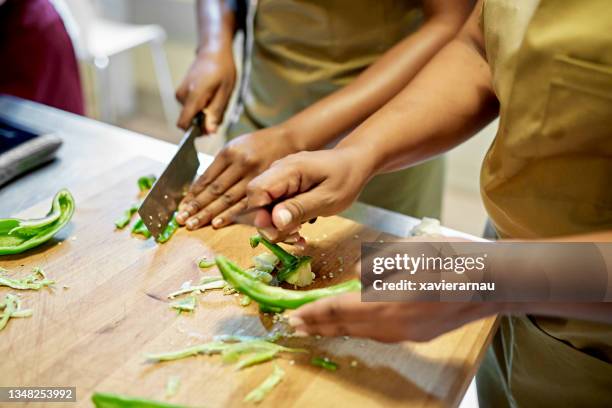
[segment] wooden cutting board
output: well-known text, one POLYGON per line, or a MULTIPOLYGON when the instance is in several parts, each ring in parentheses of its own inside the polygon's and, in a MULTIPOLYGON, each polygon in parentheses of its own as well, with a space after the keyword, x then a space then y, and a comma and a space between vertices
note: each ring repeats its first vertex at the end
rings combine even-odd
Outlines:
MULTIPOLYGON (((270 318, 259 314, 256 305, 241 307, 236 296, 225 296, 219 291, 200 295, 195 313, 177 316, 169 307, 166 296, 187 281, 197 282, 202 276, 218 274, 216 269, 202 271, 195 264, 200 257, 222 254, 244 266, 251 265, 251 257, 264 250, 249 248, 248 239, 255 229, 245 226, 233 226, 216 231, 206 227, 194 233, 181 230, 167 243, 162 245, 132 237, 128 230, 116 231, 113 223, 137 197, 136 179, 141 175, 162 172, 162 164, 144 158, 123 165, 86 185, 68 186, 76 198, 76 211, 70 225, 48 243, 23 255, 0 257, 0 265, 23 276, 39 265, 57 282, 53 290, 20 291, 26 307, 34 310, 32 318, 12 319, 0 335, 0 386, 77 386, 77 406, 91 406, 90 397, 95 390, 163 400, 165 385, 170 376, 180 376, 181 384, 178 394, 167 401, 193 406, 219 407, 240 406, 245 395, 271 373, 273 365, 268 363, 238 371, 231 365, 224 365, 219 356, 201 356, 159 364, 145 363, 143 353, 171 351, 211 340, 215 334, 263 335, 270 326, 270 318)), ((458 404, 490 339, 494 322, 492 318, 475 322, 429 342, 388 345, 361 339, 295 339, 294 343, 312 349, 311 355, 284 355, 277 361, 287 375, 260 406, 337 407, 349 404, 358 407, 445 406, 458 404), (313 355, 329 357, 341 365, 337 372, 329 372, 308 364, 313 355)), ((361 241, 385 240, 386 235, 341 217, 328 217, 304 227, 319 286, 345 280, 358 259, 361 241), (321 279, 333 271, 334 279, 321 279)), ((48 210, 50 199, 19 215, 40 217, 48 210)), ((0 288, 1 298, 10 291, 6 288, 0 288)))

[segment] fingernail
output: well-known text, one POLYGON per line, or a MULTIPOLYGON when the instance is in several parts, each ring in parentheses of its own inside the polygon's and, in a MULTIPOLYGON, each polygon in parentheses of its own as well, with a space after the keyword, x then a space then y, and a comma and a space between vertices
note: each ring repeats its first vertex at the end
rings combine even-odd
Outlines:
POLYGON ((293 327, 301 326, 305 323, 303 319, 299 317, 295 316, 291 316, 288 320, 288 324, 293 327))
POLYGON ((212 224, 214 227, 218 227, 223 223, 223 219, 221 218, 215 218, 212 222, 212 224))
POLYGON ((277 213, 278 219, 279 219, 279 223, 278 227, 282 228, 291 223, 293 217, 292 216, 291 212, 285 208, 281 208, 277 213))
POLYGON ((263 229, 259 229, 259 233, 264 236, 267 240, 271 240, 271 241, 275 240, 278 236, 278 233, 276 229, 270 228, 261 228, 263 229))
POLYGON ((177 213, 177 218, 179 221, 183 221, 189 218, 190 214, 186 211, 182 211, 181 213, 180 211, 178 215, 177 213))
POLYGON ((197 227, 198 225, 198 219, 196 218, 192 218, 188 220, 186 224, 187 228, 192 229, 197 227))
POLYGON ((299 239, 299 237, 295 236, 293 237, 289 237, 283 241, 286 243, 289 243, 294 244, 292 243, 297 243, 299 239))
POLYGON ((293 332, 292 336, 295 337, 308 337, 309 335, 308 333, 302 330, 297 330, 293 332))

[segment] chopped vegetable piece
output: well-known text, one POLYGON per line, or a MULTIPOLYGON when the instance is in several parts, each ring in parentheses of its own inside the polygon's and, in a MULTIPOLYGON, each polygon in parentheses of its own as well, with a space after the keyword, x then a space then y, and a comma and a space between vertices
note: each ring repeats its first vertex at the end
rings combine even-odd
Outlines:
POLYGON ((253 257, 253 261, 255 265, 255 269, 260 271, 264 271, 269 273, 273 272, 279 262, 279 258, 272 253, 265 252, 253 257))
POLYGON ((31 309, 21 309, 21 301, 18 297, 10 293, 5 295, 5 299, 0 305, 0 311, 2 311, 2 314, 0 314, 0 331, 4 329, 8 323, 9 319, 14 318, 29 317, 33 314, 31 309))
POLYGON ((184 311, 188 312, 192 312, 195 310, 197 303, 196 297, 192 295, 190 297, 174 302, 170 304, 170 307, 178 311, 179 314, 184 311))
POLYGON ((269 283, 272 282, 274 278, 270 273, 263 270, 259 270, 254 268, 249 268, 244 271, 249 274, 255 279, 259 280, 267 284, 271 284, 269 283))
POLYGON ((215 282, 223 281, 224 283, 223 277, 220 275, 217 275, 213 276, 206 276, 201 279, 199 283, 199 285, 203 285, 208 283, 215 282))
POLYGON ((289 290, 278 287, 273 287, 254 279, 248 274, 223 256, 218 256, 216 259, 217 265, 223 277, 232 287, 256 301, 263 307, 273 310, 277 312, 281 309, 295 309, 302 305, 325 297, 337 295, 348 292, 357 291, 361 290, 361 283, 357 280, 353 280, 341 283, 330 287, 303 291, 289 290))
POLYGON ((207 290, 222 289, 226 286, 226 282, 222 279, 214 279, 216 280, 211 280, 205 283, 195 286, 188 286, 177 291, 171 293, 167 296, 170 300, 177 296, 189 293, 200 292, 204 292, 207 290))
POLYGON ((278 353, 278 350, 264 350, 266 351, 257 352, 250 356, 245 357, 239 361, 236 367, 238 370, 265 362, 272 360, 278 353))
POLYGON ((216 265, 215 261, 213 260, 209 260, 205 257, 204 257, 199 260, 198 265, 199 268, 206 269, 210 268, 216 265))
POLYGON ((92 402, 96 408, 186 408, 185 406, 155 401, 115 394, 101 393, 94 393, 92 397, 92 402))
POLYGON ((0 268, 0 286, 5 286, 19 290, 40 290, 41 288, 53 285, 56 281, 47 279, 46 275, 42 269, 38 267, 34 267, 31 274, 21 279, 12 279, 4 275, 8 272, 6 269, 0 268))
POLYGON ((251 304, 251 300, 249 296, 243 295, 240 301, 240 305, 244 307, 245 307, 251 304))
POLYGON ((278 272, 277 277, 279 281, 286 281, 297 286, 302 287, 310 285, 315 277, 311 270, 311 264, 312 258, 308 256, 296 256, 289 253, 280 246, 269 241, 260 235, 257 235, 250 238, 250 243, 251 247, 255 248, 261 243, 265 246, 281 261, 282 265, 278 272))
POLYGON ((167 352, 154 354, 149 354, 145 355, 146 359, 151 362, 170 361, 177 360, 200 354, 210 354, 219 353, 230 345, 230 343, 226 343, 219 341, 213 341, 215 342, 210 342, 171 352, 167 352))
POLYGON ((131 221, 133 217, 137 212, 141 204, 139 203, 135 203, 125 211, 123 216, 117 220, 115 221, 115 225, 118 229, 122 229, 126 227, 131 221))
POLYGON ((176 395, 180 386, 180 377, 178 376, 172 376, 168 378, 166 385, 165 392, 165 396, 168 398, 172 397, 176 395))
POLYGON ((137 184, 140 191, 141 192, 145 192, 151 189, 156 180, 156 176, 154 175, 149 175, 147 176, 143 176, 138 179, 137 184))
POLYGON ((275 364, 274 370, 258 387, 253 390, 244 398, 243 402, 250 402, 257 403, 261 402, 276 385, 281 382, 285 374, 284 370, 282 370, 279 366, 275 364))
POLYGON ((164 243, 168 241, 172 236, 179 228, 179 225, 175 218, 176 214, 177 213, 174 213, 171 219, 166 227, 162 233, 157 237, 156 241, 159 243, 164 243))
POLYGON ((151 237, 151 233, 150 232, 147 228, 142 219, 139 218, 133 226, 131 230, 132 234, 141 235, 147 239, 151 237))
POLYGON ((302 349, 285 347, 265 340, 255 339, 257 340, 248 340, 235 343, 219 341, 215 341, 172 352, 152 354, 146 354, 147 360, 156 362, 161 361, 171 361, 181 359, 200 354, 216 354, 221 353, 225 362, 233 362, 238 360, 240 355, 273 350, 277 353, 283 352, 294 353, 306 353, 308 350, 302 349))
POLYGON ((53 200, 51 209, 44 218, 27 220, 10 218, 11 219, 0 219, 0 255, 18 254, 42 244, 50 239, 68 223, 72 217, 75 207, 74 197, 66 189, 58 191, 53 200))
POLYGON ((336 371, 339 365, 326 358, 319 357, 315 357, 311 360, 311 364, 325 369, 329 371, 336 371))

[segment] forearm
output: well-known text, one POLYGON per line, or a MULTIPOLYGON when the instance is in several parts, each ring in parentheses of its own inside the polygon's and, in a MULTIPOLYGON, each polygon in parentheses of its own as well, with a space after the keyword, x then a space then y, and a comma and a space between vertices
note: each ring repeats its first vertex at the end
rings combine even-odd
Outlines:
MULTIPOLYGON (((479 43, 475 43, 470 35, 465 34, 453 40, 437 54, 434 58, 404 90, 338 144, 337 148, 359 149, 373 174, 395 170, 413 165, 449 150, 464 141, 493 119, 497 115, 498 103, 492 89, 490 71, 479 43)), ((475 25, 471 30, 479 30, 476 20, 475 25)))
POLYGON ((281 125, 294 140, 295 144, 299 150, 317 150, 332 142, 341 135, 351 130, 386 103, 406 86, 443 46, 447 44, 459 30, 467 17, 472 5, 470 1, 462 1, 456 3, 449 11, 428 16, 426 22, 414 33, 393 47, 348 85, 340 90, 310 106, 281 125))
POLYGON ((198 29, 198 54, 200 51, 211 52, 216 52, 224 48, 231 47, 236 24, 235 19, 235 11, 230 1, 226 0, 198 0, 196 5, 198 29))

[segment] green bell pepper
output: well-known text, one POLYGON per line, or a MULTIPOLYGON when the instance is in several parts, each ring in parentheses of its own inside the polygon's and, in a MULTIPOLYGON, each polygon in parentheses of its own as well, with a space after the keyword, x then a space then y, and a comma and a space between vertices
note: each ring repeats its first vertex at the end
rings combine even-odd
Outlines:
POLYGON ((26 220, 10 218, 11 219, 0 219, 0 255, 18 254, 30 249, 38 246, 49 240, 69 222, 75 210, 75 202, 73 197, 68 190, 63 189, 56 194, 53 200, 51 209, 44 218, 26 220))
POLYGON ((139 203, 135 203, 125 211, 123 216, 114 222, 117 229, 122 229, 126 227, 131 221, 133 217, 137 212, 141 204, 139 203))
POLYGON ((301 291, 284 289, 279 287, 273 287, 255 279, 226 258, 222 256, 217 256, 216 259, 217 266, 223 277, 233 288, 254 300, 266 308, 277 311, 280 309, 295 309, 305 304, 322 298, 360 290, 361 286, 360 280, 351 280, 332 286, 324 288, 301 291))
POLYGON ((151 237, 151 233, 150 232, 145 225, 143 220, 139 218, 134 224, 131 230, 132 234, 141 235, 146 239, 150 238, 151 237))
POLYGON ((329 371, 336 371, 338 368, 338 364, 332 361, 327 358, 318 357, 314 357, 311 361, 311 364, 325 369, 329 371))
POLYGON ((172 236, 179 228, 179 225, 175 218, 176 214, 177 213, 174 213, 171 219, 166 227, 162 233, 157 237, 156 241, 159 243, 164 243, 168 241, 172 236))
POLYGON ((186 408, 185 406, 156 401, 137 398, 114 394, 104 393, 94 393, 92 396, 92 402, 96 408, 186 408))

